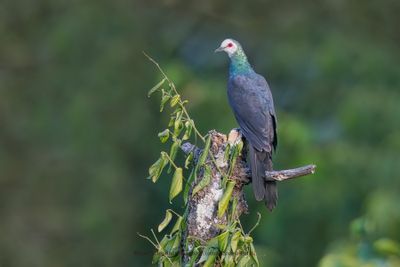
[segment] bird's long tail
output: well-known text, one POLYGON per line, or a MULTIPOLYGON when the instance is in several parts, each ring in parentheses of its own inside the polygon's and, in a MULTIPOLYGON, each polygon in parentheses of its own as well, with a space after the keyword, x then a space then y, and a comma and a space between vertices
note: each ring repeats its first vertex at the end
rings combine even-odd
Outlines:
POLYGON ((271 212, 277 204, 278 197, 277 186, 275 181, 265 181, 265 171, 272 171, 272 157, 271 153, 263 151, 262 152, 255 150, 249 143, 249 148, 250 166, 252 174, 252 178, 253 190, 256 200, 259 201, 264 200, 266 206, 271 212))

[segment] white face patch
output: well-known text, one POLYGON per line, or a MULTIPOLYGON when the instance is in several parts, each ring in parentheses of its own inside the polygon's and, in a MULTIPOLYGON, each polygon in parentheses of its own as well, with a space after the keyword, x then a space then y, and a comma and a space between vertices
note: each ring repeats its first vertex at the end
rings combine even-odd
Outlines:
POLYGON ((236 42, 231 39, 226 39, 221 43, 220 48, 221 48, 230 56, 234 54, 237 51, 238 47, 236 43, 236 42))

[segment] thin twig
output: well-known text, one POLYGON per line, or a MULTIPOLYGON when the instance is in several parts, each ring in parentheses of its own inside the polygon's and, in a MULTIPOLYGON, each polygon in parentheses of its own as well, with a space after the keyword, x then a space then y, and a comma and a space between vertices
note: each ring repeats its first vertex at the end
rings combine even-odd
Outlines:
MULTIPOLYGON (((170 88, 172 88, 175 94, 178 95, 179 95, 174 83, 170 80, 166 74, 157 62, 146 53, 143 50, 143 53, 157 68, 166 80, 168 81, 170 88)), ((189 115, 185 107, 183 102, 179 96, 179 104, 186 117, 189 119, 192 126, 195 132, 200 138, 204 143, 206 141, 204 137, 198 130, 194 123, 194 122, 189 115)))

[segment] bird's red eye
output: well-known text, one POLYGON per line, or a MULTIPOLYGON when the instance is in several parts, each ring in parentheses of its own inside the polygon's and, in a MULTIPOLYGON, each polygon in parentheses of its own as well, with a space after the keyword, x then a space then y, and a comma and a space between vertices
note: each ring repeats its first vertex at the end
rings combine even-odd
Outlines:
POLYGON ((233 47, 233 43, 228 43, 227 47, 229 48, 233 47))

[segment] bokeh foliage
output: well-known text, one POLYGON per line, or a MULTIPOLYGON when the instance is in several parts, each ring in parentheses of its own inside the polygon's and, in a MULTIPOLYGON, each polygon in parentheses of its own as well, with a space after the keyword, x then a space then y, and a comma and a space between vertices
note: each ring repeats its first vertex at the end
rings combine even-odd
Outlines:
POLYGON ((263 211, 263 220, 253 234, 261 266, 310 266, 323 265, 344 250, 342 256, 357 257, 353 247, 361 242, 372 243, 369 258, 357 258, 354 262, 377 258, 390 261, 393 267, 397 261, 376 249, 375 242, 381 240, 400 241, 399 209, 400 173, 398 166, 400 159, 400 69, 398 65, 400 61, 400 2, 392 0, 317 1, 173 1, 52 1, 2 0, 0 6, 0 266, 146 266, 152 253, 152 247, 135 234, 159 223, 167 206, 169 180, 159 179, 166 186, 154 186, 146 180, 147 168, 158 155, 159 145, 154 129, 161 131, 168 118, 158 113, 158 102, 146 99, 147 89, 160 79, 142 54, 143 49, 156 58, 190 101, 189 109, 202 133, 214 128, 225 133, 236 125, 226 99, 226 58, 212 52, 225 37, 234 37, 241 42, 256 70, 265 75, 271 86, 278 115, 279 143, 275 164, 276 169, 311 163, 319 165, 316 175, 280 185, 279 207, 271 214, 266 213, 262 204, 253 202, 249 191, 251 213, 243 219, 254 225, 257 211, 263 211), (353 221, 362 218, 380 226, 368 232, 367 241, 348 232, 353 221))

